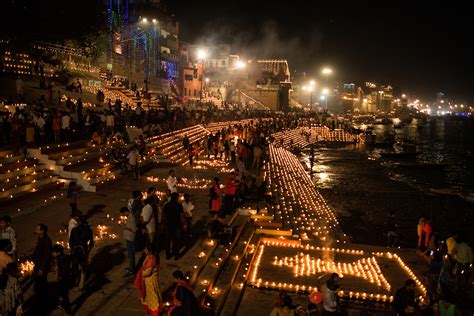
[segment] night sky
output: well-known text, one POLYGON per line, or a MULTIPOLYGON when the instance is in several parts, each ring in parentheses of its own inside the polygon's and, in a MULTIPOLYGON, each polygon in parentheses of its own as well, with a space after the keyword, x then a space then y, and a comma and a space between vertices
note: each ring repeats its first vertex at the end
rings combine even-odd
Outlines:
POLYGON ((410 5, 388 6, 369 6, 367 1, 338 2, 330 1, 260 1, 256 0, 224 1, 202 0, 198 1, 164 0, 170 12, 174 12, 181 24, 181 38, 186 41, 210 43, 217 42, 230 42, 237 54, 262 57, 283 57, 289 60, 291 69, 300 73, 317 74, 321 66, 328 64, 334 68, 338 80, 355 82, 374 81, 380 83, 389 82, 402 87, 405 92, 424 98, 434 98, 437 91, 442 91, 458 102, 474 102, 474 69, 473 65, 474 51, 474 21, 471 10, 465 5, 446 2, 450 7, 429 1, 423 5, 417 1, 417 6, 410 5))

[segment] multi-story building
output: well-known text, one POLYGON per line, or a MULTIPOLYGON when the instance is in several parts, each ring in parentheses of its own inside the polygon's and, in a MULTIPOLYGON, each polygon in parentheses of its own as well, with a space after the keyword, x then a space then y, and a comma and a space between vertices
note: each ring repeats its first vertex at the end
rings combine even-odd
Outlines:
POLYGON ((203 78, 203 68, 201 64, 196 63, 190 55, 192 55, 192 45, 184 42, 180 42, 180 71, 178 83, 178 88, 179 94, 185 102, 190 99, 196 99, 200 97, 201 93, 201 87, 203 87, 204 82, 202 82, 203 78))
POLYGON ((384 112, 386 113, 390 112, 393 108, 392 109, 393 93, 393 88, 390 84, 385 86, 381 86, 381 90, 379 91, 380 97, 380 104, 379 109, 384 112))
POLYGON ((158 0, 147 1, 143 0, 110 0, 107 7, 108 21, 107 56, 106 67, 109 78, 118 77, 124 77, 142 87, 166 93, 177 92, 177 82, 179 78, 179 23, 161 8, 158 0))

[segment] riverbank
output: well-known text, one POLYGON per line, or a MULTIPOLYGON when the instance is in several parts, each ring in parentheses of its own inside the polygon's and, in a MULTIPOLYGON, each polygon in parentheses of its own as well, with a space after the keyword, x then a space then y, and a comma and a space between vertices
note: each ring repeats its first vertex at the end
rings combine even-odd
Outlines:
MULTIPOLYGON (((431 217, 435 231, 439 233, 441 237, 446 238, 450 232, 458 230, 465 232, 470 242, 474 241, 474 236, 470 224, 474 219, 474 208, 457 197, 451 197, 428 194, 413 187, 403 182, 398 174, 393 173, 391 169, 384 167, 379 160, 374 160, 366 154, 363 148, 356 148, 352 145, 343 147, 318 147, 315 151, 315 159, 312 170, 312 178, 322 194, 337 214, 342 228, 351 238, 353 242, 376 245, 386 245, 386 222, 388 214, 392 211, 396 214, 395 220, 399 228, 399 232, 402 236, 402 247, 415 248, 417 239, 416 230, 418 219, 422 216, 431 217)), ((307 152, 301 156, 302 163, 307 167, 309 173, 311 167, 307 152)))

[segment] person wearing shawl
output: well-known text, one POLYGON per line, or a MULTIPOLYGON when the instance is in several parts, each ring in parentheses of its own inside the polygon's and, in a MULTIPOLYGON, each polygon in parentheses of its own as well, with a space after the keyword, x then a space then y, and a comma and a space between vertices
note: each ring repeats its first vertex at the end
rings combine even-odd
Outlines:
POLYGON ((142 265, 135 278, 134 286, 137 290, 138 296, 142 303, 146 312, 154 316, 158 316, 160 313, 160 306, 162 299, 159 281, 159 260, 152 249, 151 245, 148 244, 145 248, 146 257, 142 265))
POLYGON ((178 270, 173 273, 173 276, 178 282, 173 294, 173 307, 168 311, 168 316, 195 316, 199 315, 199 311, 198 302, 189 283, 181 271, 178 270))

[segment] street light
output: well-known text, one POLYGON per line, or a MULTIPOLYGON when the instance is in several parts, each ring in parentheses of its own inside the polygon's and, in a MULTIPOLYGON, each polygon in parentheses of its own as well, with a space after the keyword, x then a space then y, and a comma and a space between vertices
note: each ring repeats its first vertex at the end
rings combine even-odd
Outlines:
POLYGON ((332 74, 332 69, 325 67, 324 69, 323 67, 322 74, 326 76, 327 76, 331 74, 332 74))
POLYGON ((313 99, 313 92, 315 89, 316 82, 313 80, 309 82, 309 85, 306 85, 302 87, 302 90, 305 91, 309 91, 310 93, 310 108, 312 111, 313 99))
POLYGON ((197 56, 198 60, 204 60, 207 56, 207 54, 205 50, 201 49, 199 51, 198 49, 197 56))
POLYGON ((201 73, 200 80, 201 82, 200 97, 199 101, 202 102, 203 94, 204 73, 204 62, 207 56, 207 54, 205 50, 201 49, 197 51, 197 57, 200 62, 201 66, 201 73))
POLYGON ((327 105, 327 101, 329 92, 329 89, 328 88, 324 88, 323 90, 322 88, 322 94, 323 94, 320 99, 325 101, 325 106, 326 110, 328 109, 327 105))
POLYGON ((235 65, 235 69, 242 69, 246 67, 246 64, 245 63, 241 61, 237 61, 235 65))

